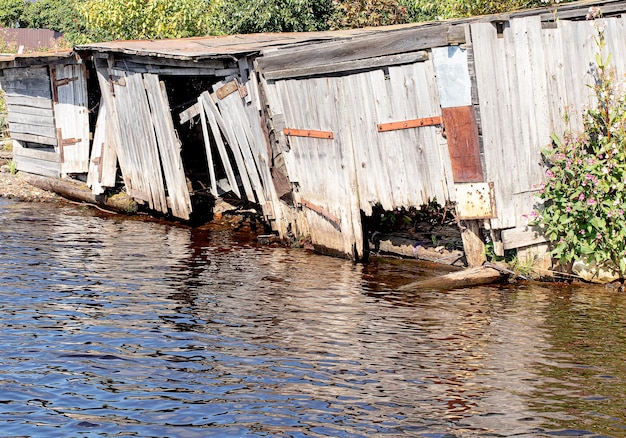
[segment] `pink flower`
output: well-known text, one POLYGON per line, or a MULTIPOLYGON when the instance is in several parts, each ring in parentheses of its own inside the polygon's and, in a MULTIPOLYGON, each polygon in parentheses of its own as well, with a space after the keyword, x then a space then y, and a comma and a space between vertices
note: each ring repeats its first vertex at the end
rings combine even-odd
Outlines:
POLYGON ((578 201, 583 201, 585 199, 585 195, 582 193, 581 193, 578 198, 580 200, 578 201))
POLYGON ((592 20, 596 18, 601 15, 601 10, 599 7, 595 6, 591 7, 590 7, 586 16, 586 20, 592 20))
POLYGON ((595 199, 591 198, 587 200, 587 205, 592 206, 597 204, 595 203, 597 203, 595 199))

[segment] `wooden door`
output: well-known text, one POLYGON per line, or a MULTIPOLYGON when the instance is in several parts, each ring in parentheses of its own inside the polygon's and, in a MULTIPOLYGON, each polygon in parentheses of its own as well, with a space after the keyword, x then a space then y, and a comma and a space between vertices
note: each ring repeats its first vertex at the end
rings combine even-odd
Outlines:
POLYGON ((84 64, 54 65, 50 71, 55 119, 56 132, 59 153, 61 158, 61 170, 62 176, 73 173, 84 173, 88 171, 89 161, 89 118, 87 98, 86 71, 84 64))

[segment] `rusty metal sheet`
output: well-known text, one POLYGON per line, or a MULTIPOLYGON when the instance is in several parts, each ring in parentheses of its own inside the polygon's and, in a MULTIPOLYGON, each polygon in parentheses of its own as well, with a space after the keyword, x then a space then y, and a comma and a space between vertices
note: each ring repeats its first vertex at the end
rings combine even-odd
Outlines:
POLYGON ((422 127, 427 126, 440 125, 442 122, 442 118, 438 116, 429 117, 395 122, 378 124, 377 127, 378 132, 382 132, 398 130, 414 128, 422 127))
POLYGON ((216 94, 218 98, 218 99, 222 100, 223 99, 229 95, 237 91, 238 87, 236 80, 233 80, 216 90, 216 94))
POLYGON ((455 184, 456 200, 456 207, 459 218, 463 220, 478 219, 487 219, 497 217, 497 213, 495 199, 494 182, 486 183, 469 183, 455 184))
POLYGON ((444 130, 444 134, 447 140, 452 167, 454 182, 483 182, 484 178, 480 155, 480 150, 478 132, 475 111, 473 106, 460 106, 462 107, 442 108, 442 115, 444 130))
POLYGON ((284 128, 283 131, 286 136, 305 137, 314 138, 331 139, 335 138, 333 132, 328 131, 310 130, 302 129, 284 128))

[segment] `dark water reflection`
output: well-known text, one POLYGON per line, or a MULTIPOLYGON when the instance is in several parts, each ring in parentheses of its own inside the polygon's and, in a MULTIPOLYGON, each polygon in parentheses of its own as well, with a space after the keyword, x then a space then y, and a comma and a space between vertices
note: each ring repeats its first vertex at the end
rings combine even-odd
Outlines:
POLYGON ((469 436, 626 436, 625 295, 603 289, 541 286, 489 287, 453 291, 398 292, 395 287, 428 273, 418 266, 375 263, 365 266, 291 249, 262 247, 245 235, 228 230, 179 227, 131 220, 99 217, 80 210, 0 201, 0 436, 91 436, 196 437, 216 436, 343 437, 378 436, 464 437, 469 436))

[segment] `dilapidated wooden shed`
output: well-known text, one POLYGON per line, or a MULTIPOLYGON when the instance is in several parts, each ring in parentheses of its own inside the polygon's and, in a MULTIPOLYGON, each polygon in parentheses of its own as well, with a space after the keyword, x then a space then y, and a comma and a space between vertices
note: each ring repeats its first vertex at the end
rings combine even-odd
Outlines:
POLYGON ((18 169, 58 177, 83 177, 97 194, 118 186, 156 212, 187 220, 209 208, 200 200, 228 194, 258 206, 267 222, 281 237, 308 236, 316 247, 360 259, 368 251, 364 221, 379 203, 385 210, 422 205, 432 200, 455 203, 470 263, 479 263, 484 254, 484 235, 489 236, 497 253, 544 244, 545 239, 527 225, 544 172, 540 150, 565 128, 562 117, 568 109, 571 127, 581 127, 580 109, 591 100, 586 84, 591 83, 590 64, 594 60, 593 29, 585 19, 589 5, 599 5, 603 11, 610 51, 619 75, 626 73, 626 41, 622 13, 626 11, 626 1, 607 0, 559 5, 558 9, 544 9, 463 20, 322 33, 244 35, 157 41, 119 41, 77 46, 72 56, 16 57, 2 61, 0 81, 7 92, 18 169))

